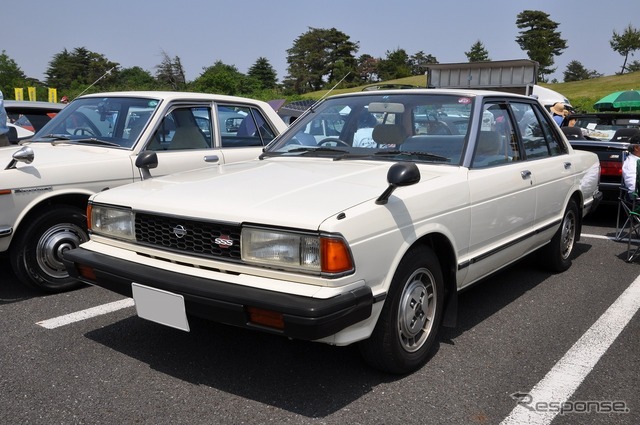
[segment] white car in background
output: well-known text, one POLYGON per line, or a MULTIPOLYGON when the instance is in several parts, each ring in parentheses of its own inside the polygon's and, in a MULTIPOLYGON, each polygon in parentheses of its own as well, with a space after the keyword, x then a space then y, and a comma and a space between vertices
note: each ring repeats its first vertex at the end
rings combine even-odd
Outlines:
POLYGON ((246 98, 209 94, 178 92, 114 92, 86 95, 78 98, 65 107, 28 141, 0 149, 0 253, 8 253, 13 270, 23 283, 48 292, 58 292, 78 287, 80 283, 69 276, 62 262, 62 253, 88 240, 85 213, 88 198, 95 193, 140 180, 140 173, 135 164, 138 157, 144 151, 156 152, 159 163, 153 174, 160 175, 256 158, 262 151, 263 147, 286 128, 286 124, 266 102, 246 98), (226 123, 232 117, 235 125, 230 128, 226 123))
POLYGON ((63 103, 59 103, 39 101, 26 101, 4 100, 4 106, 7 113, 9 131, 8 137, 11 144, 17 144, 21 141, 30 138, 67 105, 63 103))
POLYGON ((544 266, 558 272, 570 267, 575 243, 579 240, 582 218, 598 204, 599 161, 594 153, 574 151, 542 105, 534 98, 498 92, 463 90, 410 89, 337 95, 326 99, 300 116, 258 159, 150 179, 93 195, 88 204, 91 240, 63 255, 70 274, 86 282, 134 298, 138 316, 188 332, 190 315, 287 337, 343 345, 359 342, 363 356, 372 366, 388 372, 407 373, 423 365, 436 342, 439 326, 455 324, 458 292, 537 250, 544 266), (376 116, 371 145, 354 147, 354 138, 364 114, 376 116), (313 123, 331 121, 338 113, 342 119, 334 134, 311 144, 313 123), (529 111, 534 118, 521 129, 516 112, 529 111), (492 114, 491 125, 483 125, 484 114, 492 114))

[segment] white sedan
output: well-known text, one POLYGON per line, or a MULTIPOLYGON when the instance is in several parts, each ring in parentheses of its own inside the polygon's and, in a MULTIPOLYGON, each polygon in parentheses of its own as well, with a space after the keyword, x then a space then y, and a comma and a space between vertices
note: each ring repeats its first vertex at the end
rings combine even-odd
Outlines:
POLYGON ((82 284, 69 276, 62 261, 62 253, 88 240, 85 213, 88 198, 92 194, 141 179, 135 162, 142 151, 155 151, 161 162, 154 174, 159 175, 256 158, 273 138, 286 129, 286 125, 269 104, 257 100, 230 96, 182 92, 110 92, 82 96, 67 105, 29 140, 15 146, 0 148, 0 253, 8 253, 14 273, 25 284, 47 292, 59 292, 76 288, 82 284))
POLYGON ((538 249, 544 266, 558 272, 568 268, 584 215, 595 207, 600 197, 598 190, 599 162, 595 154, 573 150, 541 104, 533 98, 496 92, 422 89, 351 93, 328 98, 305 113, 256 160, 147 180, 92 196, 89 205, 91 240, 64 255, 69 273, 83 281, 135 298, 138 316, 187 331, 190 315, 293 338, 343 345, 359 342, 364 358, 376 368, 395 373, 414 371, 427 359, 441 325, 455 324, 457 292, 538 249), (316 143, 308 132, 339 114, 342 120, 334 135, 316 143), (372 144, 353 147, 354 136, 362 125, 370 126, 372 144), (524 113, 535 117, 520 125, 524 113))

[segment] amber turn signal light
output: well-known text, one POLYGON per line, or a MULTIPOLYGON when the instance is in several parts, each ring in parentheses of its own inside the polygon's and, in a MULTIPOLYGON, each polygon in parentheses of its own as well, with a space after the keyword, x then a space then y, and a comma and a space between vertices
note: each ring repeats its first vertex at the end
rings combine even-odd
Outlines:
POLYGON ((284 327, 284 321, 282 313, 277 312, 263 309, 255 307, 245 307, 249 317, 249 322, 256 325, 259 325, 282 330, 284 327))

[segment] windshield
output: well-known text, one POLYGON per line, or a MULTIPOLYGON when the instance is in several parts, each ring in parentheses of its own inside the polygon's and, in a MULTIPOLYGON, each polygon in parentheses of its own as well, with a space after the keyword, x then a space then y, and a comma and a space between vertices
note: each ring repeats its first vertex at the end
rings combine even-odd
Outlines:
POLYGON ((160 104, 160 100, 145 98, 113 97, 102 97, 98 98, 83 98, 75 100, 67 106, 47 124, 33 137, 32 141, 51 141, 51 139, 74 143, 94 144, 102 146, 121 148, 131 148, 135 145, 138 138, 160 104))
POLYGON ((289 155, 312 156, 328 156, 340 159, 410 160, 414 161, 456 164, 460 162, 468 130, 474 97, 428 93, 425 89, 422 93, 395 92, 363 94, 341 97, 329 98, 293 122, 289 130, 266 150, 263 156, 289 155))

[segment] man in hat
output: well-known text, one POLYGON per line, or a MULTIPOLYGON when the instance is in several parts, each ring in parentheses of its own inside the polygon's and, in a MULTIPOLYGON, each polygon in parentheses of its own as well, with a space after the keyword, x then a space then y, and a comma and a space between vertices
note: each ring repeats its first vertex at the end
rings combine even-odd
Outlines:
POLYGON ((559 126, 561 125, 565 115, 565 107, 564 103, 560 102, 556 102, 550 109, 553 118, 559 126))

